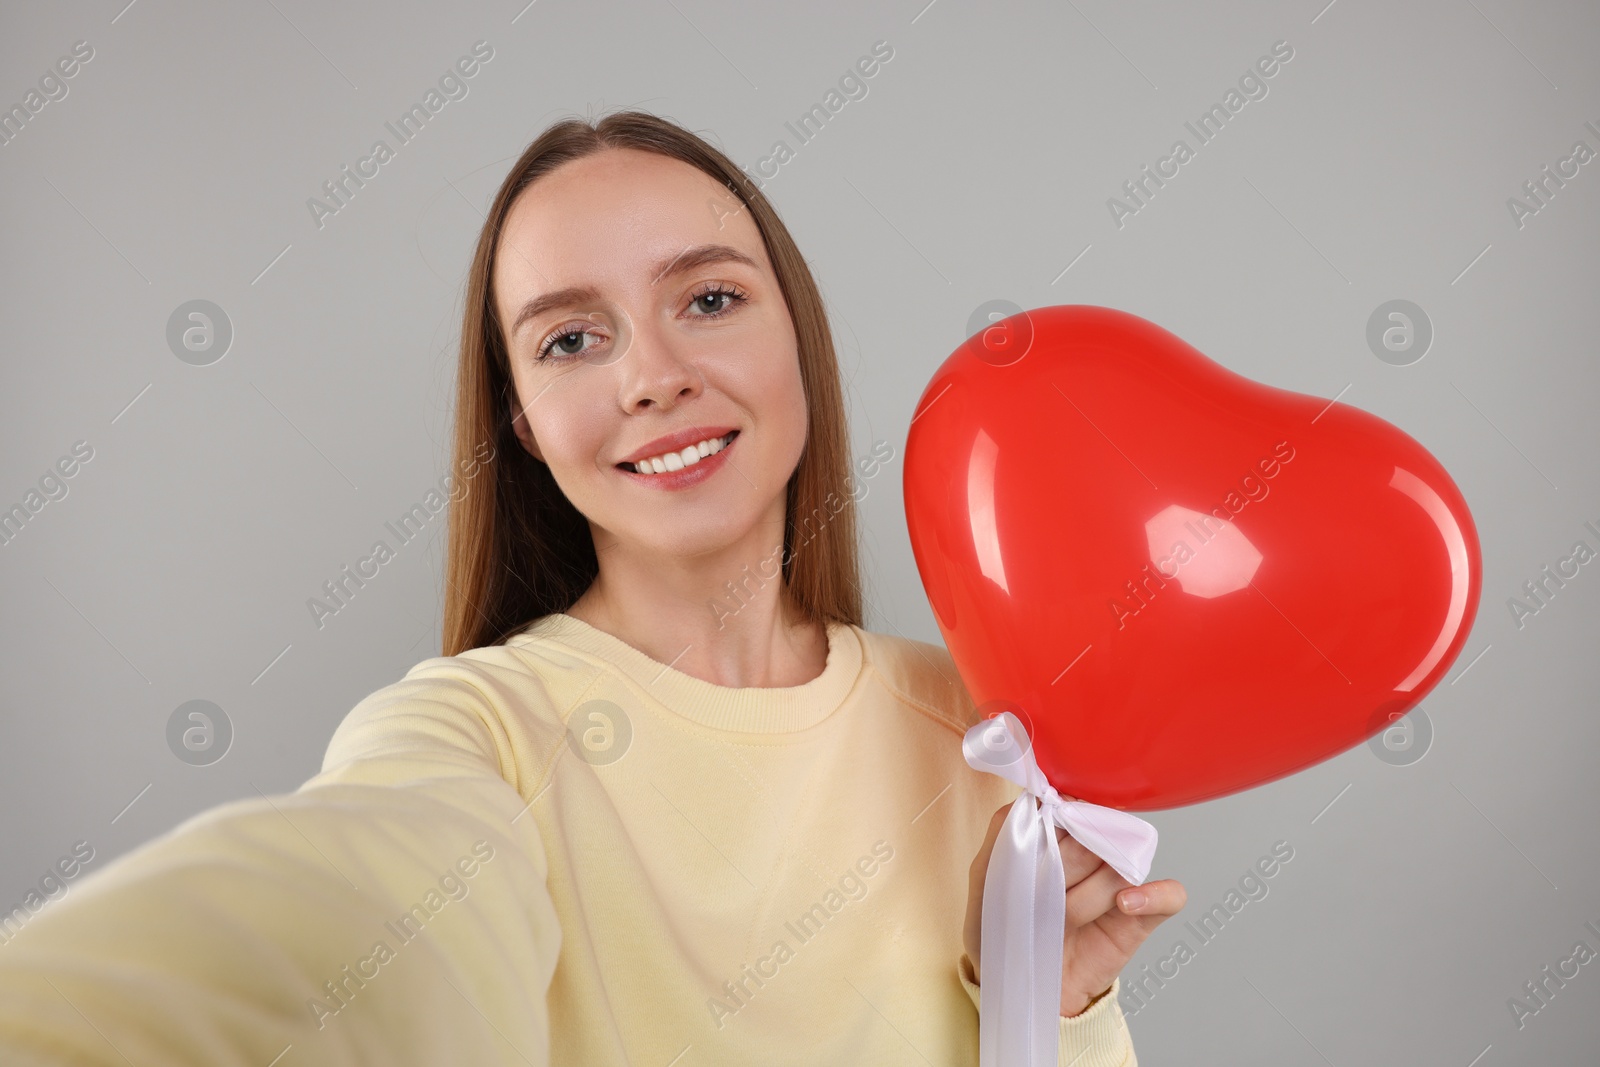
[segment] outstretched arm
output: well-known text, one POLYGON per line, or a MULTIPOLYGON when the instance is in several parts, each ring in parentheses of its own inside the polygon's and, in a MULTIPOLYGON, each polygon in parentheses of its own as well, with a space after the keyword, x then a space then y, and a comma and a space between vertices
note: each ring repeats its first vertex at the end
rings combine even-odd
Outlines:
POLYGON ((561 942, 560 926, 546 887, 547 866, 540 836, 519 792, 500 774, 492 716, 481 693, 458 676, 420 669, 363 700, 339 728, 321 774, 292 794, 239 801, 207 811, 90 876, 0 948, 0 1060, 26 1063, 219 1065, 513 1063, 547 1064, 550 1034, 545 1000, 561 942))

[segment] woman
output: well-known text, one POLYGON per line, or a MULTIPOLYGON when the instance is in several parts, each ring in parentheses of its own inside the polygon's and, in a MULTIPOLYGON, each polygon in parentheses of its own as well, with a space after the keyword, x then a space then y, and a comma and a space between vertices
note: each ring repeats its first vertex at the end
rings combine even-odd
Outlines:
MULTIPOLYGON (((863 630, 853 511, 857 481, 850 455, 837 365, 819 292, 784 226, 741 170, 695 135, 652 115, 627 112, 552 126, 517 160, 488 213, 472 268, 462 337, 455 456, 470 485, 452 509, 443 653, 357 704, 334 734, 320 773, 292 795, 241 801, 206 812, 92 877, 0 948, 0 1043, 9 1063, 767 1064, 977 1064, 982 873, 1016 786, 966 766, 958 741, 977 716, 944 649, 863 630)), ((1059 1056, 1082 1067, 1136 1064, 1117 998, 1117 973, 1150 930, 1184 902, 1176 881, 1148 882, 1142 911, 1125 908, 1128 882, 1059 833, 1069 884, 1059 1056)))

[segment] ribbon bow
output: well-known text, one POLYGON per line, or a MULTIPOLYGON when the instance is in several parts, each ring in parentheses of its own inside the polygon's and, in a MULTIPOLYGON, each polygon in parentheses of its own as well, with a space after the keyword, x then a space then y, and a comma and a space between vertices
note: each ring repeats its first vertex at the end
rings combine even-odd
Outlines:
POLYGON ((1157 831, 1151 824, 1127 812, 1082 801, 1062 799, 1038 767, 1026 732, 1016 715, 1008 711, 974 724, 963 737, 963 753, 973 769, 998 775, 1022 786, 997 838, 985 876, 981 926, 980 1067, 1053 1067, 1058 1061, 1061 978, 1065 921, 1065 874, 1053 828, 1059 826, 1135 886, 1145 882, 1157 846, 1157 831))

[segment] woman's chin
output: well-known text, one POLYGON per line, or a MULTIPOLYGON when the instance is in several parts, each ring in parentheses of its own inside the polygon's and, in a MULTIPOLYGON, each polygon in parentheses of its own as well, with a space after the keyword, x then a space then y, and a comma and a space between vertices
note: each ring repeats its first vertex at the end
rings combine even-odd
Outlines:
POLYGON ((764 569, 775 572, 782 558, 782 535, 777 533, 772 552, 749 547, 757 541, 755 521, 740 523, 729 521, 725 513, 708 517, 708 522, 691 523, 665 522, 654 524, 648 529, 632 529, 613 533, 612 542, 628 546, 628 554, 643 559, 670 559, 684 563, 700 560, 712 561, 725 556, 737 556, 738 563, 723 580, 738 584, 747 564, 751 573, 760 573, 766 556, 772 553, 774 562, 764 569))

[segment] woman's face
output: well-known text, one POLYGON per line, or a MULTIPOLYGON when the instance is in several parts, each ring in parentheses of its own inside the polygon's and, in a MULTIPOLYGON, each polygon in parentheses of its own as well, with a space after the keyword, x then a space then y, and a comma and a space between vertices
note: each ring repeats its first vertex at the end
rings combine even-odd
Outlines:
POLYGON ((713 553, 749 540, 749 547, 782 545, 787 483, 802 453, 808 424, 794 328, 759 232, 738 200, 710 176, 676 159, 634 149, 609 149, 562 165, 521 192, 504 221, 491 289, 506 337, 517 397, 512 407, 517 436, 527 450, 548 465, 557 483, 594 529, 597 551, 620 544, 673 557, 713 553), (625 470, 623 461, 678 452, 663 475, 625 470), (698 442, 737 433, 719 456, 698 442))

